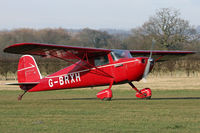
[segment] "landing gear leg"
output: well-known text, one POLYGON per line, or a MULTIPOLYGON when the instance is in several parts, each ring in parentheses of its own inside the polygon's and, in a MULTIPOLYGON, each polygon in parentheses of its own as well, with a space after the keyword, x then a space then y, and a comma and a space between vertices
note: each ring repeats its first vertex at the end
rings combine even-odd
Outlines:
POLYGON ((23 95, 28 91, 24 91, 21 95, 19 95, 18 99, 19 101, 22 100, 23 95))
POLYGON ((108 89, 105 89, 97 93, 96 97, 97 95, 97 99, 98 98, 102 100, 109 101, 112 99, 112 92, 111 88, 113 84, 113 82, 112 80, 108 89))
POLYGON ((136 92, 136 97, 143 99, 145 98, 146 99, 151 99, 152 93, 150 88, 145 88, 141 90, 139 90, 131 83, 133 82, 129 82, 129 84, 136 92))

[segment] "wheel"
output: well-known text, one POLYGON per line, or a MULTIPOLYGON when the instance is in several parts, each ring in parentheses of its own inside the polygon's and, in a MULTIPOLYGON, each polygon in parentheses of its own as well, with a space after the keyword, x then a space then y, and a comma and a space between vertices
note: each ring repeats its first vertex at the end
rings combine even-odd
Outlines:
POLYGON ((145 88, 141 90, 139 91, 141 92, 136 92, 136 97, 140 98, 141 99, 151 99, 152 93, 150 88, 145 88))
POLYGON ((151 98, 151 96, 145 98, 148 100, 152 99, 151 98))
POLYGON ((113 99, 110 97, 108 98, 104 98, 101 100, 106 101, 111 101, 113 99))

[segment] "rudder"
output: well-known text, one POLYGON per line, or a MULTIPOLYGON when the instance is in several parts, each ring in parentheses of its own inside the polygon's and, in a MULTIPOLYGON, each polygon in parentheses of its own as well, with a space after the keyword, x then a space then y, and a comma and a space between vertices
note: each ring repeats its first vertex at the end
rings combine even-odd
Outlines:
POLYGON ((42 80, 42 77, 39 70, 34 58, 30 55, 24 55, 20 58, 19 62, 18 67, 17 77, 18 75, 18 83, 25 83, 38 82, 41 78, 42 80))

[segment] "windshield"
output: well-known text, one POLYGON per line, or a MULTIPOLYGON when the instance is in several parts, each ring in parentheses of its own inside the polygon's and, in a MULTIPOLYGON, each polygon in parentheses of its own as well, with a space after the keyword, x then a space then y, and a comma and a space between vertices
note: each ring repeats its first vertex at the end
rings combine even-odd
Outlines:
POLYGON ((129 51, 127 50, 112 50, 111 54, 113 58, 114 61, 115 59, 115 61, 120 59, 123 58, 132 58, 132 57, 129 51))

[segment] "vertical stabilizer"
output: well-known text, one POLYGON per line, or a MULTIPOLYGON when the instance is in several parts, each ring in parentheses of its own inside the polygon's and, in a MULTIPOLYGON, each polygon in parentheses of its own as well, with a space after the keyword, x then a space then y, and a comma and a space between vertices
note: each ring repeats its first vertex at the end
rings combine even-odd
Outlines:
POLYGON ((30 55, 25 55, 21 57, 19 61, 18 68, 18 73, 17 71, 18 78, 18 82, 21 83, 25 83, 38 82, 41 78, 42 80, 42 77, 39 70, 34 58, 30 55))

